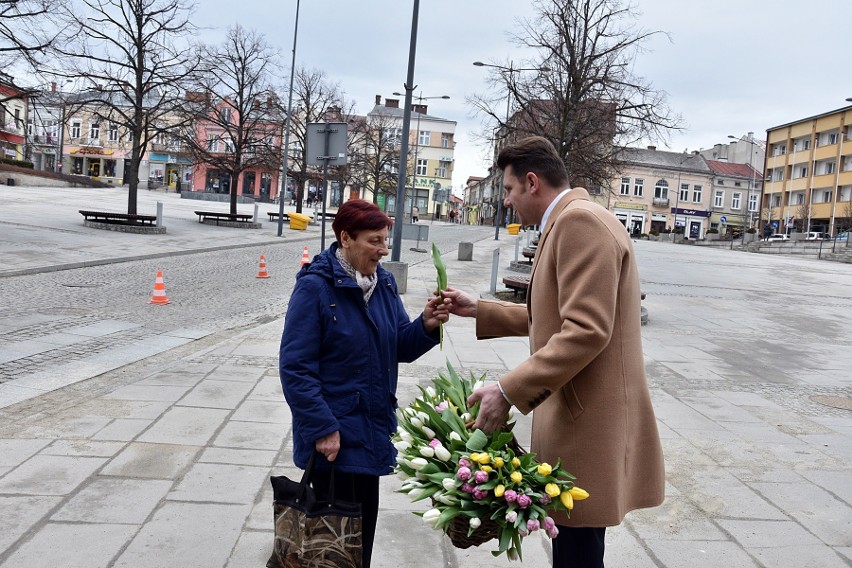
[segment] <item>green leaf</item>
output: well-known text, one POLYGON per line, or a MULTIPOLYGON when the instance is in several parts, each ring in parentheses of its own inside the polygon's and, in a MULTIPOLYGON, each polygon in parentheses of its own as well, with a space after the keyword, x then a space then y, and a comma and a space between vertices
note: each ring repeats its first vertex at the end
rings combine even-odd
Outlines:
POLYGON ((467 449, 473 452, 478 452, 482 451, 485 447, 488 441, 487 435, 480 429, 476 429, 471 435, 466 444, 467 449))
POLYGON ((505 448, 512 440, 515 436, 510 432, 502 432, 494 435, 494 439, 490 445, 489 448, 493 450, 499 450, 505 448))
POLYGON ((453 518, 457 516, 461 513, 460 509, 456 507, 448 507, 444 509, 438 519, 437 524, 439 528, 444 528, 449 525, 453 518))

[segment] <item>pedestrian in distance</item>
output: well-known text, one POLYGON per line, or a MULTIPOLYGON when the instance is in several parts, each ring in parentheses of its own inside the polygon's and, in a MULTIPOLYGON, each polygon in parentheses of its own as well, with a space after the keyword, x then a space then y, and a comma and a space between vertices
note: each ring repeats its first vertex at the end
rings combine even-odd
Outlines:
POLYGON ((567 172, 558 153, 546 139, 532 136, 502 150, 496 163, 503 172, 506 205, 518 213, 523 224, 540 224, 542 231, 531 274, 526 305, 473 298, 470 294, 451 288, 443 294, 452 314, 476 318, 477 339, 511 336, 529 336, 531 356, 494 383, 474 391, 468 403, 482 403, 475 427, 491 432, 502 427, 512 405, 525 414, 533 412, 531 449, 542 462, 555 463, 559 458, 591 496, 569 514, 555 515, 560 534, 552 542, 554 568, 603 568, 605 527, 619 525, 628 511, 660 505, 664 497, 664 467, 662 451, 645 374, 640 332, 641 321, 639 277, 630 236, 612 214, 591 200, 585 188, 569 189, 567 172))
POLYGON ((393 276, 378 264, 388 254, 387 239, 392 222, 376 205, 363 200, 349 200, 340 207, 332 225, 337 240, 299 271, 286 316, 279 354, 279 370, 283 391, 292 414, 295 465, 304 469, 315 449, 318 453, 312 484, 320 493, 328 493, 331 462, 335 463, 336 497, 362 504, 363 567, 369 568, 379 504, 379 477, 392 473, 396 452, 389 440, 397 425, 395 413, 398 363, 414 361, 439 343, 439 324, 448 320, 448 309, 437 296, 428 300, 421 315, 411 321, 402 303, 393 276))
POLYGON ((419 220, 419 209, 417 206, 413 206, 415 207, 412 207, 412 222, 416 224, 419 220))

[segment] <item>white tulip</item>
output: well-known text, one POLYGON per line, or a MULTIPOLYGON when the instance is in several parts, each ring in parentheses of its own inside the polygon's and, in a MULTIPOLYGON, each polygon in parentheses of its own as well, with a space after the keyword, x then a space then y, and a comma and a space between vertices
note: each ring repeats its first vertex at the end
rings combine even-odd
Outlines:
POLYGON ((437 508, 433 508, 426 511, 423 515, 423 522, 437 529, 437 521, 439 520, 441 513, 437 508))
POLYGON ((427 436, 429 440, 435 438, 435 433, 433 430, 426 426, 421 426, 421 431, 427 436))
POLYGON ((435 454, 435 450, 429 446, 424 446, 419 449, 420 454, 424 457, 429 458, 433 457, 435 454))
POLYGON ((423 481, 426 481, 428 478, 426 474, 420 471, 415 471, 415 475, 416 479, 423 481))
POLYGON ((452 455, 451 452, 442 446, 438 446, 434 449, 434 453, 437 458, 442 461, 445 462, 449 461, 452 455))
POLYGON ((433 386, 428 386, 426 389, 427 394, 433 399, 436 398, 437 394, 433 386))
POLYGON ((429 415, 424 412, 420 411, 419 410, 417 414, 418 416, 424 425, 425 424, 429 423, 430 419, 429 415))
POLYGON ((425 458, 417 457, 419 458, 414 458, 410 460, 410 466, 414 469, 418 471, 427 465, 428 463, 425 458))
POLYGON ((408 461, 405 457, 405 456, 401 454, 397 454, 396 459, 397 464, 409 465, 408 461))
POLYGON ((409 443, 409 444, 413 443, 414 440, 412 435, 408 432, 407 431, 403 431, 400 435, 401 440, 409 443))
POLYGON ((451 491, 455 489, 456 487, 456 483, 454 478, 446 478, 442 480, 442 484, 443 488, 447 491, 451 491))
POLYGON ((424 491, 422 488, 415 488, 408 492, 408 494, 409 498, 413 501, 423 495, 424 491))
POLYGON ((463 441, 460 435, 455 431, 451 431, 450 435, 449 436, 451 440, 459 441, 463 441))
POLYGON ((484 387, 485 386, 485 382, 481 380, 479 380, 474 383, 472 387, 474 391, 478 390, 484 387))
POLYGON ((462 420, 466 423, 471 421, 471 414, 466 412, 461 415, 462 420))
POLYGON ((481 520, 477 517, 471 517, 469 521, 469 525, 474 529, 475 529, 479 528, 481 524, 481 520))
POLYGON ((401 469, 396 472, 396 477, 399 479, 404 481, 410 479, 410 476, 403 470, 401 469))
POLYGON ((408 442, 402 440, 397 442, 393 444, 396 449, 401 452, 404 452, 411 447, 411 444, 408 442))
POLYGON ((422 427, 424 425, 423 424, 420 419, 414 416, 413 415, 410 419, 410 423, 414 426, 418 428, 422 427))

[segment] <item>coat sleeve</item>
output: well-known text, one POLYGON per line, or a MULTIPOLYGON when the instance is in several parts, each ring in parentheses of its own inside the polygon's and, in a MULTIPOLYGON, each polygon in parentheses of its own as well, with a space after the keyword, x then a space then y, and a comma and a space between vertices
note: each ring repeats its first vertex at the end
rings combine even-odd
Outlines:
POLYGON ((502 337, 519 336, 523 337, 529 335, 529 318, 527 306, 523 304, 516 304, 508 302, 491 300, 480 300, 477 307, 476 332, 477 339, 488 339, 502 337))
MULTIPOLYGON (((507 395, 524 414, 529 413, 549 396, 556 392, 599 355, 606 347, 611 339, 615 323, 620 277, 624 256, 624 251, 608 227, 593 213, 583 209, 568 210, 558 219, 548 240, 552 243, 546 262, 554 263, 557 282, 552 290, 553 309, 558 310, 561 326, 554 330, 540 330, 536 325, 534 311, 532 325, 534 334, 551 333, 547 341, 526 360, 504 377, 501 383, 507 395)), ((537 286, 532 294, 540 294, 537 286)))
POLYGON ((319 374, 320 349, 323 344, 324 320, 321 313, 323 286, 318 277, 304 276, 297 282, 289 302, 279 353, 279 373, 283 391, 296 424, 300 425, 299 432, 293 431, 309 444, 340 429, 339 424, 322 395, 321 380, 319 374))

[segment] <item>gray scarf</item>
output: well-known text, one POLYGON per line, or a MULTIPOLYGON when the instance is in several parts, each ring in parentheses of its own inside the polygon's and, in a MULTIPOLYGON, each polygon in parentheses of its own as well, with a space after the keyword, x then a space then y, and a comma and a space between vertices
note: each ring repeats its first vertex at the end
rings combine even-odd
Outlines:
POLYGON ((345 258, 340 247, 336 249, 336 257, 339 262, 346 273, 355 280, 355 281, 362 290, 365 303, 368 303, 377 285, 377 273, 370 275, 364 275, 357 271, 345 258))

